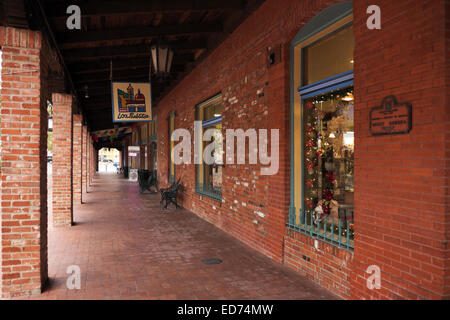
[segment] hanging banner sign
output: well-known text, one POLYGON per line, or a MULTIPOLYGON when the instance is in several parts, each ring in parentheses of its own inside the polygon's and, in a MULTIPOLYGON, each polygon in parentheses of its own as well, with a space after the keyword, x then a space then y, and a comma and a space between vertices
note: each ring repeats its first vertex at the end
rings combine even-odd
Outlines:
POLYGON ((122 122, 145 122, 152 121, 151 84, 149 83, 125 82, 112 82, 111 85, 113 123, 122 122))

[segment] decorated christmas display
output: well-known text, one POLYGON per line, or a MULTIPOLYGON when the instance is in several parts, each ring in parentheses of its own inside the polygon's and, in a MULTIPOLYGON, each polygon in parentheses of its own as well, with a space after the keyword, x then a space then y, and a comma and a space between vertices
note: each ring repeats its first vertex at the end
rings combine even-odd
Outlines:
POLYGON ((354 147, 353 134, 354 130, 353 117, 353 89, 347 89, 330 93, 319 97, 315 97, 304 101, 304 175, 305 183, 304 198, 305 212, 302 223, 309 225, 313 228, 319 228, 328 234, 347 236, 349 231, 349 238, 353 240, 353 153, 354 147))

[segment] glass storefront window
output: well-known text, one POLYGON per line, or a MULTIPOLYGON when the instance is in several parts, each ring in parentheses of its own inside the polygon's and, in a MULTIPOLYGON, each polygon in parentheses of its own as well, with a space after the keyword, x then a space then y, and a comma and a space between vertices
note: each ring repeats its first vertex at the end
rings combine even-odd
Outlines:
POLYGON ((222 161, 224 151, 223 150, 222 127, 222 103, 221 96, 220 94, 198 105, 197 114, 197 120, 202 121, 202 136, 205 131, 213 129, 215 130, 213 137, 211 141, 206 141, 201 144, 202 148, 200 157, 203 159, 203 152, 206 147, 212 143, 214 143, 214 148, 211 152, 211 155, 215 160, 213 164, 208 164, 204 162, 197 166, 197 175, 196 192, 203 195, 210 197, 217 200, 221 200, 222 192, 221 193, 222 183, 222 172, 223 168, 222 161))
POLYGON ((354 158, 354 124, 353 87, 340 90, 304 100, 303 116, 304 140, 304 204, 305 208, 302 222, 307 223, 312 220, 316 228, 321 228, 324 235, 341 237, 353 240, 354 158))
MULTIPOLYGON (((215 164, 209 165, 205 163, 203 166, 203 188, 208 191, 212 192, 215 194, 220 194, 222 185, 222 166, 217 164, 223 153, 223 144, 218 142, 213 151, 212 154, 215 160, 215 164)), ((205 130, 210 129, 216 129, 217 134, 220 134, 222 129, 222 124, 220 123, 206 128, 202 128, 205 130)), ((214 137, 214 141, 220 141, 222 137, 214 137)), ((213 141, 210 142, 213 143, 213 141)))
POLYGON ((221 116, 222 112, 222 106, 221 101, 216 101, 208 105, 203 108, 203 120, 206 120, 216 118, 221 116))
POLYGON ((169 140, 170 156, 171 154, 169 161, 169 183, 174 183, 175 181, 175 164, 173 160, 172 162, 172 156, 174 148, 174 142, 171 138, 172 134, 175 129, 175 112, 171 112, 169 118, 169 140))
POLYGON ((303 84, 304 86, 353 69, 353 56, 354 46, 353 25, 349 25, 338 30, 306 47, 303 48, 303 84))

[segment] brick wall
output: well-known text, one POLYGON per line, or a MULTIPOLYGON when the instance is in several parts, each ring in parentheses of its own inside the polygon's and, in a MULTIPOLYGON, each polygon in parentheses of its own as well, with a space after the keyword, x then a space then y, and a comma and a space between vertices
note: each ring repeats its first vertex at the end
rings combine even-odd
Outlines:
POLYGON ((82 156, 81 152, 82 148, 81 144, 82 140, 82 115, 75 114, 73 117, 73 137, 72 141, 73 145, 73 155, 72 153, 73 161, 72 173, 73 177, 73 204, 81 204, 81 166, 82 156))
POLYGON ((90 133, 88 130, 87 137, 86 146, 87 154, 86 165, 87 163, 86 172, 86 192, 88 192, 90 183, 91 169, 91 151, 92 153, 90 141, 91 138, 90 133))
POLYGON ((54 93, 52 96, 53 108, 53 186, 53 226, 69 226, 73 224, 72 175, 72 166, 73 162, 72 155, 72 137, 73 133, 72 124, 72 96, 67 94, 54 93))
POLYGON ((82 183, 82 187, 81 185, 82 191, 82 199, 84 199, 83 196, 87 191, 86 187, 87 183, 87 126, 83 124, 82 131, 82 163, 81 167, 82 183))
POLYGON ((187 208, 252 247, 279 262, 283 261, 285 226, 289 205, 290 167, 289 88, 289 46, 292 39, 304 24, 316 14, 336 1, 311 1, 307 3, 296 1, 284 1, 282 7, 278 1, 267 1, 251 16, 225 41, 158 104, 158 169, 159 181, 163 184, 167 184, 168 178, 169 151, 168 138, 168 116, 170 111, 176 111, 175 128, 188 128, 193 137, 194 106, 221 91, 223 98, 223 129, 231 128, 280 129, 280 166, 278 174, 273 176, 263 176, 259 174, 260 165, 226 165, 223 170, 222 203, 201 196, 195 193, 195 178, 196 170, 194 165, 176 165, 176 177, 182 177, 183 190, 179 201, 187 208), (267 62, 267 49, 281 45, 281 62, 269 68, 267 62))
POLYGON ((176 165, 176 178, 182 177, 183 188, 179 201, 188 209, 276 261, 282 262, 344 298, 444 298, 444 274, 448 272, 448 262, 445 258, 448 224, 448 169, 448 115, 445 95, 445 69, 444 0, 422 2, 410 0, 392 1, 378 1, 382 11, 382 31, 369 31, 366 27, 368 1, 354 1, 356 46, 355 57, 355 130, 356 142, 355 165, 355 254, 321 242, 316 250, 312 238, 286 230, 284 225, 288 215, 290 141, 289 114, 289 45, 302 26, 322 10, 339 1, 282 1, 268 0, 203 61, 158 104, 158 176, 161 186, 168 184, 169 147, 168 118, 171 111, 176 111, 175 128, 188 128, 193 138, 193 124, 196 105, 221 91, 223 98, 223 128, 280 128, 280 169, 278 175, 267 177, 259 175, 259 165, 226 165, 223 171, 223 203, 195 194, 195 165, 176 165), (369 134, 369 108, 379 105, 383 97, 392 94, 413 105, 413 129, 411 134, 373 138, 369 134), (366 286, 366 268, 372 264, 380 265, 382 274, 382 289, 370 291, 366 286), (282 46, 281 62, 269 68, 266 61, 267 47, 282 46))
POLYGON ((432 1, 378 1, 383 14, 381 31, 367 31, 364 18, 366 9, 371 1, 354 1, 356 46, 355 55, 355 235, 354 266, 352 276, 352 297, 370 299, 390 298, 433 299, 449 296, 444 291, 444 278, 449 266, 445 256, 448 251, 448 222, 449 108, 444 92, 448 92, 445 80, 446 61, 445 56, 445 1, 436 0, 432 1), (379 104, 386 95, 396 95, 400 102, 411 102, 413 111, 413 126, 410 134, 373 137, 369 132, 369 113, 371 108, 379 104), (381 267, 382 285, 381 290, 367 290, 365 269, 372 264, 381 267))
MULTIPOLYGON (((445 10, 446 18, 446 25, 445 29, 446 43, 445 47, 446 49, 446 66, 447 64, 446 73, 446 105, 449 106, 450 104, 450 37, 450 1, 446 1, 446 6, 445 10)), ((446 268, 445 273, 445 295, 446 299, 450 299, 450 246, 447 245, 445 265, 446 268)), ((448 141, 450 141, 450 130, 447 129, 446 136, 446 159, 444 168, 446 169, 446 181, 447 186, 450 185, 449 168, 450 170, 450 153, 448 145, 448 141)), ((450 215, 446 214, 446 229, 447 239, 450 238, 449 231, 450 233, 450 215)), ((446 205, 446 212, 450 212, 450 200, 449 193, 447 190, 446 205)))
POLYGON ((41 34, 37 32, 0 27, 0 44, 2 48, 1 131, 2 154, 1 191, 1 273, 1 294, 3 298, 39 293, 47 277, 47 236, 46 173, 47 117, 46 104, 41 97, 41 67, 43 63, 40 56, 41 44, 41 34))

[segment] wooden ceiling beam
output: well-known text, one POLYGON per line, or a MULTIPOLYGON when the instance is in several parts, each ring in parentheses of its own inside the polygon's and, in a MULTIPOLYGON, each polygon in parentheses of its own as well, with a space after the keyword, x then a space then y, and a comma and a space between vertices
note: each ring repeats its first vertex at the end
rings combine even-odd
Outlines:
MULTIPOLYGON (((164 12, 182 12, 187 10, 192 11, 219 10, 231 10, 242 9, 245 4, 243 0, 173 0, 169 1, 165 0, 154 0, 150 1, 134 0, 110 0, 108 1, 83 1, 76 4, 80 7, 82 16, 87 17, 134 14, 144 14, 164 12)), ((49 2, 45 5, 47 14, 51 18, 68 18, 66 11, 68 6, 73 3, 55 2, 49 2)))
MULTIPOLYGON (((119 81, 124 80, 126 81, 131 80, 135 80, 139 79, 141 80, 148 81, 149 77, 148 67, 143 69, 131 70, 121 70, 113 73, 113 81, 119 81)), ((81 87, 80 83, 93 82, 97 82, 110 81, 110 76, 109 71, 105 72, 98 72, 90 74, 82 74, 74 75, 74 82, 77 87, 81 87)), ((170 78, 175 78, 176 74, 184 71, 184 66, 173 65, 170 78)))
MULTIPOLYGON (((63 54, 66 61, 73 61, 89 59, 99 59, 129 56, 148 56, 150 51, 151 44, 139 44, 141 45, 121 46, 102 46, 94 48, 70 48, 72 49, 63 48, 63 54)), ((207 45, 207 40, 183 40, 181 41, 169 41, 168 46, 177 52, 187 50, 194 50, 205 49, 207 45)))
MULTIPOLYGON (((73 64, 69 64, 68 67, 72 74, 91 73, 102 72, 106 72, 110 71, 110 66, 111 60, 107 60, 103 59, 103 60, 84 62, 78 62, 73 64)), ((131 59, 112 59, 113 75, 115 71, 122 70, 141 69, 145 68, 148 69, 150 64, 150 56, 131 59)), ((193 62, 195 58, 193 54, 185 54, 183 55, 174 55, 173 64, 174 68, 178 68, 189 62, 193 62)))
POLYGON ((144 39, 147 39, 160 36, 179 35, 201 34, 206 33, 222 33, 223 31, 222 25, 218 23, 203 23, 199 24, 185 24, 135 27, 119 28, 99 30, 89 30, 69 31, 57 34, 58 42, 63 45, 68 44, 93 43, 115 40, 144 39))

